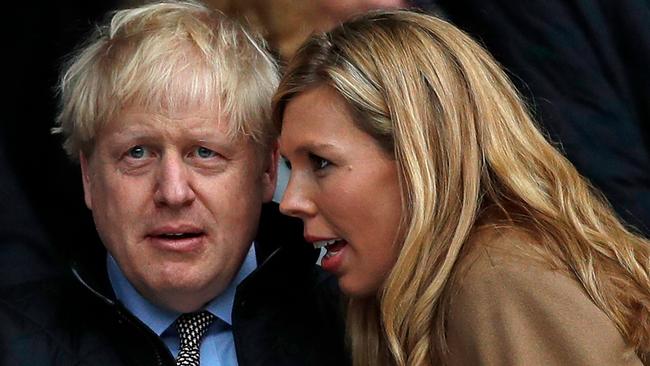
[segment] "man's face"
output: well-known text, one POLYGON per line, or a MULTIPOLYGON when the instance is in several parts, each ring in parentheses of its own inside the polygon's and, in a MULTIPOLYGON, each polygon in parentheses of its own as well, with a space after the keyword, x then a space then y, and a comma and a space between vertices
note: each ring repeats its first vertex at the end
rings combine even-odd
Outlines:
POLYGON ((81 161, 86 204, 91 209, 101 239, 126 276, 139 292, 154 303, 181 312, 194 311, 222 292, 238 271, 256 233, 262 203, 271 200, 275 186, 277 150, 262 154, 249 139, 230 140, 227 135, 227 121, 204 109, 172 115, 151 114, 135 109, 128 109, 98 132, 92 155, 86 159, 82 154, 81 161))

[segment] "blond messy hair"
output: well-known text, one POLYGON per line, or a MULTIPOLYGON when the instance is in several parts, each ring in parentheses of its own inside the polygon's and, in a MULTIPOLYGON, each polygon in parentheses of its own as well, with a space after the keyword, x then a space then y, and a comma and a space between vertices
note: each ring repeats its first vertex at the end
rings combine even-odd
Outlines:
POLYGON ((337 90, 356 114, 355 124, 372 136, 395 157, 402 191, 401 251, 395 265, 376 298, 350 299, 347 320, 355 365, 433 365, 444 362, 446 353, 445 325, 452 291, 450 284, 464 245, 478 225, 509 226, 526 229, 541 239, 531 244, 553 264, 561 264, 579 282, 595 304, 612 320, 628 344, 641 356, 650 350, 650 242, 637 235, 619 221, 607 203, 545 138, 535 125, 515 89, 494 59, 471 38, 455 27, 437 17, 406 11, 379 11, 358 18, 328 33, 314 36, 301 48, 288 66, 274 99, 273 116, 276 126, 281 127, 284 109, 292 98, 310 88, 327 85, 337 90))
POLYGON ((270 121, 270 100, 278 82, 277 66, 262 40, 219 12, 194 1, 163 1, 114 12, 106 24, 98 26, 92 35, 72 56, 62 71, 59 84, 60 106, 55 133, 62 133, 65 139, 64 147, 71 158, 77 159, 79 152, 91 155, 95 136, 102 126, 118 116, 121 109, 132 106, 155 112, 171 113, 201 107, 208 107, 228 122, 230 137, 248 136, 267 148, 278 135, 270 121))

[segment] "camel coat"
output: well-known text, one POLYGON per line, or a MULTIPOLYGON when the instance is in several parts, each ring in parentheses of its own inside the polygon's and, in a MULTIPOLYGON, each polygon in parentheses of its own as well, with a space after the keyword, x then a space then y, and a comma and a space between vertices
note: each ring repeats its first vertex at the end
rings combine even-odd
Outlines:
POLYGON ((491 231, 478 233, 469 243, 469 250, 459 263, 459 269, 455 278, 457 292, 452 295, 451 309, 448 318, 447 334, 450 351, 449 365, 488 365, 501 366, 514 365, 611 366, 615 365, 638 366, 644 365, 632 348, 628 346, 612 321, 594 304, 578 282, 566 271, 552 269, 530 250, 530 240, 535 240, 522 233, 491 231))

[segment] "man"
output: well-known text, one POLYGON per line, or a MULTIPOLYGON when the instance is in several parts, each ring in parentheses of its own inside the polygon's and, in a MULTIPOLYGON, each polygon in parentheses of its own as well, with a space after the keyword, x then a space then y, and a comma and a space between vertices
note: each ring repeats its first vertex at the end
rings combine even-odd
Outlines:
POLYGON ((271 201, 275 186, 277 161, 276 132, 270 122, 270 100, 277 84, 277 71, 274 62, 257 40, 238 25, 195 2, 163 2, 117 12, 78 50, 64 69, 60 84, 61 108, 58 120, 66 151, 81 164, 85 201, 92 214, 106 252, 93 257, 92 249, 72 265, 76 281, 41 281, 19 286, 0 292, 0 360, 3 365, 338 365, 347 363, 334 283, 313 264, 318 254, 301 239, 300 224, 280 216, 271 201))

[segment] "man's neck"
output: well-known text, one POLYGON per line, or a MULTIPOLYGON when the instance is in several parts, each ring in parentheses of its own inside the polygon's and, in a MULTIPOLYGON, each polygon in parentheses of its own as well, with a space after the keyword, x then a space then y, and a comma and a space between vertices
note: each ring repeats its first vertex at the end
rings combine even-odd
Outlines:
MULTIPOLYGON (((124 275, 119 266, 112 256, 108 253, 107 258, 107 268, 109 280, 118 300, 139 319, 159 335, 163 333, 181 313, 167 309, 152 302, 140 294, 124 275)), ((251 245, 251 248, 247 254, 239 270, 227 288, 206 304, 204 308, 209 311, 228 324, 232 324, 231 314, 237 286, 251 273, 256 269, 257 263, 255 249, 255 245, 251 245)))

